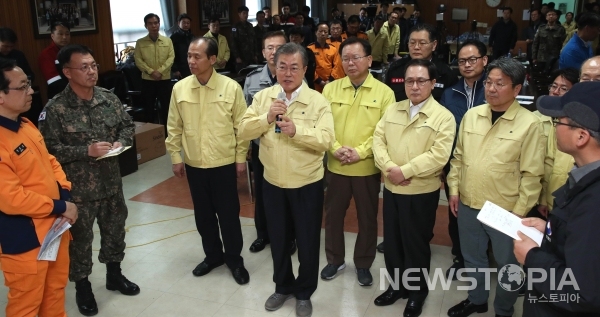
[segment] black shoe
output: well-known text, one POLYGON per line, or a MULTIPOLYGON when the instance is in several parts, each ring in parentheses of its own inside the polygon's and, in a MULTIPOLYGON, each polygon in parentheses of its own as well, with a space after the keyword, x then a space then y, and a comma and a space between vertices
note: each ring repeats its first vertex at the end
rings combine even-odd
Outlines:
POLYGON ((448 316, 453 317, 465 317, 470 315, 476 312, 479 313, 483 313, 488 311, 488 306, 487 302, 480 305, 476 305, 472 303, 467 299, 466 299, 448 310, 448 316))
POLYGON ((241 266, 231 270, 233 277, 236 282, 241 285, 246 284, 249 282, 249 274, 245 267, 241 266))
POLYGON ((378 244, 376 248, 378 252, 383 253, 384 253, 384 242, 382 242, 378 244))
POLYGON ((91 284, 87 277, 76 282, 75 289, 76 287, 76 302, 79 311, 82 315, 87 316, 93 316, 98 314, 98 309, 93 292, 92 293, 91 284))
POLYGON ((457 280, 458 275, 457 272, 460 269, 464 268, 464 260, 460 259, 457 257, 455 258, 454 258, 452 266, 446 271, 446 278, 448 279, 457 280), (452 275, 450 275, 451 273, 452 271, 452 275), (454 271, 451 270, 454 269, 454 271))
POLYGON ((407 304, 403 313, 403 317, 418 317, 422 313, 422 309, 423 303, 412 300, 408 300, 407 304))
POLYGON ((106 286, 107 290, 117 290, 124 295, 132 296, 140 293, 140 289, 138 285, 130 281, 121 273, 120 262, 113 262, 111 263, 107 263, 106 286))
POLYGON ((383 293, 374 300, 374 304, 377 306, 386 306, 394 304, 397 300, 401 298, 405 299, 409 297, 408 296, 405 292, 398 290, 394 290, 390 288, 383 293))
POLYGON ((291 243, 290 248, 290 255, 292 255, 296 252, 297 248, 296 242, 294 239, 291 243))
POLYGON ((224 264, 224 261, 222 262, 217 263, 213 264, 209 264, 204 261, 197 265, 196 267, 192 272, 194 276, 202 276, 207 274, 215 268, 220 266, 224 264))
POLYGON ((257 238, 251 245, 249 249, 251 253, 252 252, 259 252, 263 250, 266 246, 266 245, 270 243, 270 241, 266 239, 257 238))

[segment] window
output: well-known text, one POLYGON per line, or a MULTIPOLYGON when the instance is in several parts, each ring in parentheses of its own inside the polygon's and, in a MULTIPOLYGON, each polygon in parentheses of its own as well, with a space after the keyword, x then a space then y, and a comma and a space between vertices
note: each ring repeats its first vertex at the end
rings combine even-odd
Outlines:
POLYGON ((248 21, 254 24, 255 26, 256 18, 256 14, 258 11, 262 9, 262 8, 260 4, 260 0, 247 0, 245 5, 249 8, 249 12, 248 21))
POLYGON ((115 48, 115 53, 119 52, 127 46, 135 46, 136 40, 148 34, 148 32, 145 28, 144 23, 144 16, 149 13, 154 13, 161 18, 161 28, 160 33, 164 36, 164 27, 162 23, 163 18, 160 0, 110 0, 111 15, 113 32, 113 37, 115 48))

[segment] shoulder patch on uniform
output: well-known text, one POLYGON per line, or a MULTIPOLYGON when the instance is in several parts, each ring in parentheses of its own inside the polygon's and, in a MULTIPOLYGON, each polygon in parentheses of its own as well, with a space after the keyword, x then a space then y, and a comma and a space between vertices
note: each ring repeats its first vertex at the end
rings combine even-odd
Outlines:
POLYGON ((249 73, 248 72, 247 77, 251 77, 250 76, 255 74, 258 73, 259 73, 263 70, 264 66, 263 67, 259 67, 255 69, 249 73))
POLYGON ((238 30, 234 27, 233 29, 232 27, 232 31, 235 32, 238 30))
POLYGON ((38 121, 42 121, 46 119, 46 110, 43 110, 40 114, 38 118, 38 121))

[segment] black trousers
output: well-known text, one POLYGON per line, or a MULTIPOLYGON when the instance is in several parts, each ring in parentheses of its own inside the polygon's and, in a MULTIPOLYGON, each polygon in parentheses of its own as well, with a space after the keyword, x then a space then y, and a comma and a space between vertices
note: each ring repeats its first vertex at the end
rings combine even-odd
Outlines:
POLYGON ((260 147, 253 140, 251 143, 251 155, 255 192, 255 215, 254 217, 257 234, 257 239, 263 239, 270 240, 267 227, 267 221, 265 213, 263 195, 264 167, 259 158, 259 151, 260 147))
POLYGON ((324 195, 322 180, 294 189, 287 189, 274 186, 265 180, 263 184, 263 192, 268 231, 271 238, 271 250, 274 269, 273 280, 276 285, 276 292, 282 294, 294 294, 298 300, 308 300, 317 288, 319 271, 320 237, 324 195), (290 253, 291 231, 292 226, 295 230, 300 266, 298 270, 298 278, 294 275, 290 253))
POLYGON ((141 93, 143 97, 144 102, 143 106, 147 123, 148 122, 154 122, 154 110, 155 102, 158 98, 159 104, 159 114, 158 123, 166 126, 171 95, 173 85, 170 80, 162 80, 158 81, 148 80, 142 80, 142 89, 141 93))
MULTIPOLYGON (((384 233, 385 247, 384 257, 388 273, 393 279, 396 268, 398 280, 402 277, 405 269, 430 269, 431 251, 429 243, 432 238, 439 198, 440 188, 430 193, 409 195, 395 194, 384 188, 383 199, 384 233)), ((399 290, 408 292, 409 300, 414 300, 423 303, 428 294, 428 288, 422 270, 418 272, 407 274, 411 278, 419 278, 418 282, 409 282, 408 285, 412 287, 419 287, 419 290, 406 290, 400 281, 399 290)))
MULTIPOLYGON (((452 243, 451 253, 460 261, 464 261, 462 256, 462 252, 460 246, 460 242, 458 224, 458 220, 456 216, 455 217, 448 206, 448 217, 449 221, 448 226, 448 230, 452 243)), ((449 187, 447 182, 444 178, 445 197, 446 196, 448 203, 449 201, 449 187)), ((450 171, 450 164, 447 164, 444 168, 445 175, 447 176, 450 171)))
POLYGON ((204 261, 210 264, 225 262, 230 269, 243 266, 243 259, 240 254, 243 246, 243 240, 239 216, 240 206, 237 190, 237 177, 235 163, 219 167, 203 169, 185 165, 186 171, 194 208, 194 212, 197 229, 201 236, 204 251, 206 256, 204 261), (220 234, 224 240, 221 241, 220 234), (223 253, 223 245, 225 250, 223 253))

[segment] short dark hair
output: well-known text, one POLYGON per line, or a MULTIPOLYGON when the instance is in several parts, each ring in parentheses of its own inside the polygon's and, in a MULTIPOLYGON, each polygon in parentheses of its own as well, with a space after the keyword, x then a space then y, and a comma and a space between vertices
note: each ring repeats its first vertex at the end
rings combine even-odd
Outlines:
POLYGON ((58 26, 61 26, 67 28, 70 32, 70 25, 69 27, 68 23, 61 21, 56 21, 52 23, 51 28, 51 33, 55 33, 54 32, 58 26))
POLYGON ((277 37, 283 37, 287 43, 287 36, 286 36, 284 31, 280 30, 276 31, 267 32, 263 37, 262 40, 262 48, 264 48, 264 46, 265 40, 270 38, 277 37))
POLYGON ((330 13, 337 12, 335 11, 339 12, 340 10, 336 7, 335 7, 331 9, 330 13))
POLYGON ((266 14, 261 10, 260 10, 256 12, 256 16, 261 15, 261 14, 264 15, 266 14))
POLYGON ((502 10, 503 12, 507 10, 512 14, 513 13, 513 9, 510 7, 506 6, 502 8, 502 10))
POLYGON ((342 25, 342 22, 341 21, 337 19, 333 19, 333 20, 329 22, 329 27, 332 27, 330 26, 335 24, 338 25, 342 25))
POLYGON ((316 26, 315 31, 318 31, 318 28, 322 25, 324 25, 328 27, 328 29, 330 28, 330 24, 326 23, 328 22, 320 21, 316 26))
POLYGON ((409 39, 411 34, 414 32, 427 31, 429 35, 429 40, 432 42, 437 40, 437 33, 436 28, 429 24, 423 23, 416 25, 409 30, 409 39))
POLYGON ((487 55, 487 46, 482 42, 478 40, 474 39, 469 39, 465 41, 464 41, 459 50, 458 49, 458 54, 465 47, 470 45, 476 47, 478 51, 480 56, 483 57, 487 55))
POLYGON ((274 57, 275 64, 279 60, 279 56, 282 55, 292 55, 298 53, 301 55, 302 60, 303 64, 302 66, 305 67, 308 65, 308 58, 307 53, 305 48, 300 45, 293 43, 290 42, 285 44, 279 48, 277 50, 274 57))
POLYGON ((289 2, 285 2, 282 4, 282 8, 288 6, 286 7, 291 7, 290 3, 289 2))
POLYGON ((551 12, 553 12, 558 16, 560 16, 560 11, 556 10, 552 8, 548 8, 550 9, 546 12, 546 15, 551 12))
POLYGON ((182 19, 187 19, 191 21, 192 20, 190 16, 186 13, 183 13, 179 15, 177 19, 178 22, 181 22, 182 19))
POLYGON ((432 80, 437 78, 437 69, 434 63, 429 60, 423 59, 412 59, 407 63, 406 68, 407 71, 409 67, 416 66, 421 66, 427 68, 428 72, 429 79, 433 79, 432 80))
POLYGON ((530 11, 530 15, 534 12, 536 12, 537 10, 538 14, 541 14, 540 9, 535 8, 531 10, 530 11))
POLYGON ((367 56, 371 55, 371 51, 372 49, 369 41, 364 39, 362 39, 355 37, 349 37, 349 38, 342 42, 340 46, 338 51, 341 57, 343 50, 343 48, 347 46, 348 45, 357 44, 357 43, 361 45, 366 56, 367 56))
POLYGON ((363 11, 367 11, 367 8, 365 7, 361 7, 359 10, 359 12, 365 10, 363 11))
POLYGON ((239 6, 237 10, 238 13, 245 12, 249 12, 249 8, 247 6, 241 5, 243 6, 239 6))
POLYGON ((567 12, 565 15, 565 16, 569 14, 572 14, 570 15, 574 16, 574 13, 572 12, 567 12))
POLYGON ((144 24, 146 25, 151 18, 157 18, 157 19, 160 24, 160 18, 157 14, 151 13, 147 14, 144 18, 144 24))
POLYGON ((348 17, 347 24, 358 23, 360 23, 360 19, 358 15, 352 15, 348 17))
POLYGON ((578 28, 578 30, 581 30, 587 26, 594 27, 596 27, 600 26, 600 17, 597 13, 593 12, 584 12, 580 14, 578 14, 578 16, 575 20, 577 24, 578 28))
POLYGON ((15 32, 11 29, 6 27, 0 27, 0 42, 4 42, 13 43, 13 44, 17 42, 17 36, 15 32))
POLYGON ((294 16, 294 17, 303 16, 301 17, 305 18, 304 14, 300 11, 297 11, 295 15, 294 16))
POLYGON ((393 9, 394 13, 396 11, 400 12, 401 11, 401 7, 394 7, 393 9))
POLYGON ((551 76, 553 80, 560 76, 571 83, 573 85, 579 82, 579 70, 574 68, 565 68, 563 69, 559 69, 554 71, 551 76))
POLYGON ((209 25, 210 23, 219 22, 220 24, 220 17, 217 15, 212 15, 209 19, 209 25))
POLYGON ((373 20, 376 21, 386 21, 382 18, 384 17, 380 15, 376 15, 373 20))
POLYGON ((59 73, 63 79, 68 79, 64 76, 63 71, 64 65, 70 62, 73 54, 92 55, 93 57, 93 51, 88 47, 83 45, 77 44, 71 44, 67 45, 60 49, 57 55, 58 67, 59 73))
POLYGON ((383 6, 388 7, 389 7, 389 3, 385 2, 383 2, 382 4, 381 2, 381 7, 385 7, 383 6))
POLYGON ((514 59, 510 58, 503 57, 495 60, 491 62, 488 66, 488 73, 497 68, 504 74, 510 78, 512 82, 513 87, 523 84, 525 79, 526 73, 524 66, 518 61, 514 59))
POLYGON ((304 35, 303 31, 301 27, 294 27, 289 30, 289 34, 290 40, 292 35, 298 35, 302 37, 304 37, 304 35))
POLYGON ((555 8, 555 3, 554 2, 550 2, 547 4, 549 8, 555 8))
POLYGON ((301 11, 309 13, 311 10, 312 9, 308 6, 306 5, 304 6, 303 6, 301 11))
POLYGON ((17 67, 16 62, 15 60, 11 59, 0 58, 0 91, 2 91, 6 94, 10 93, 9 92, 9 89, 10 81, 5 75, 5 71, 10 71, 16 68, 17 67))
POLYGON ((215 38, 199 37, 196 38, 194 38, 190 44, 198 44, 201 42, 205 42, 207 43, 207 47, 205 51, 208 59, 212 56, 217 56, 218 54, 218 44, 215 38))
POLYGON ((264 10, 270 10, 272 9, 268 6, 265 6, 261 9, 264 10))

